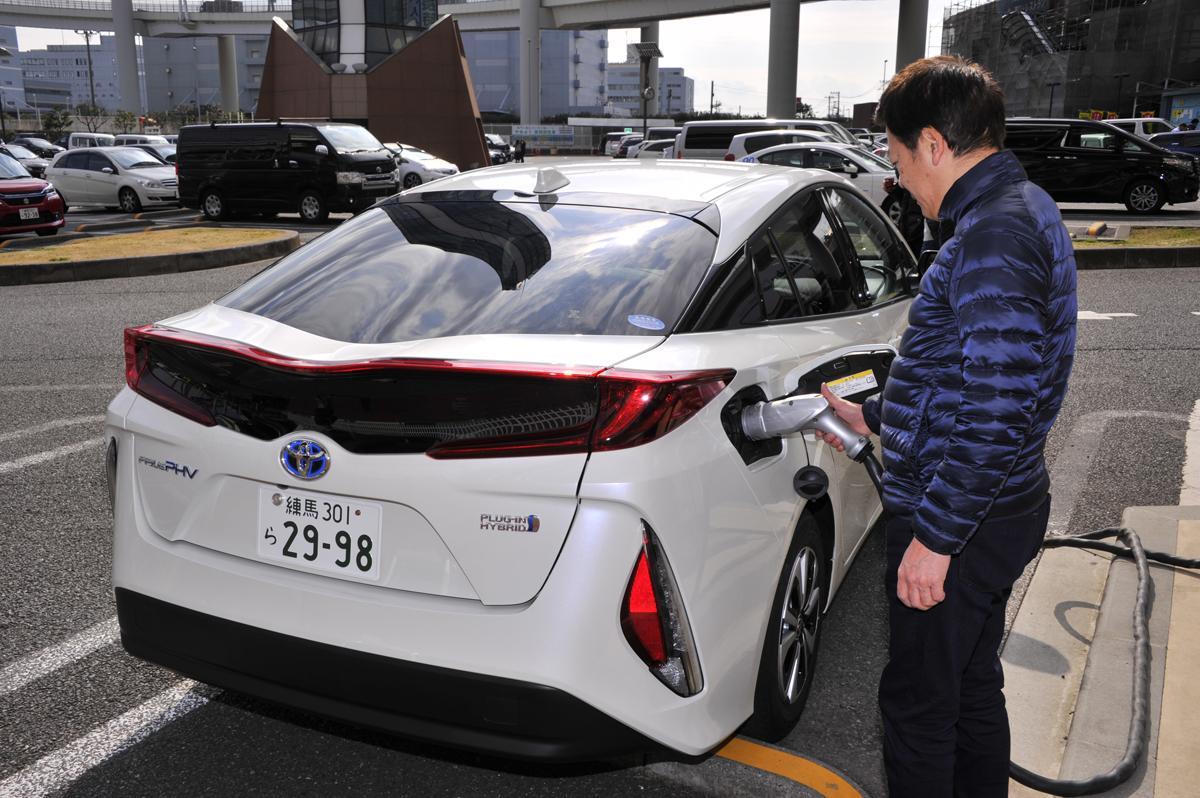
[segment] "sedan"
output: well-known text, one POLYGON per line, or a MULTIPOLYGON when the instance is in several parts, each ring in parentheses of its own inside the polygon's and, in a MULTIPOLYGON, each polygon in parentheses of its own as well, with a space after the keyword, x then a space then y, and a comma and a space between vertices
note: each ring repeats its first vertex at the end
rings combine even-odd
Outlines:
POLYGON ((49 162, 31 150, 19 144, 12 143, 8 144, 0 144, 0 154, 7 155, 21 163, 32 177, 43 178, 49 162))
POLYGON ((823 382, 855 402, 881 389, 906 322, 915 263, 886 217, 853 185, 817 171, 681 160, 606 162, 478 169, 389 197, 204 307, 125 332, 126 384, 106 411, 107 475, 115 503, 113 576, 123 645, 131 653, 206 682, 392 733, 513 757, 574 761, 660 744, 694 756, 717 747, 748 720, 753 734, 777 741, 797 722, 811 688, 824 615, 882 507, 859 466, 816 439, 750 440, 740 423, 742 409, 769 398, 817 391, 823 382), (792 479, 800 468, 821 469, 829 489, 798 495, 792 479))
POLYGON ((834 143, 798 143, 781 145, 764 149, 742 158, 742 162, 757 163, 824 170, 842 175, 855 182, 860 190, 869 196, 877 205, 882 206, 888 195, 885 182, 896 173, 889 161, 853 145, 834 143))
POLYGON ((417 147, 398 143, 387 143, 383 145, 394 154, 401 184, 406 189, 458 174, 459 170, 457 166, 417 147))
POLYGON ((52 159, 58 152, 62 152, 65 148, 54 144, 43 138, 35 137, 19 137, 14 139, 9 143, 20 145, 33 152, 40 157, 47 159, 52 159))
POLYGON ((59 154, 47 171, 47 176, 71 205, 96 204, 118 208, 130 213, 149 207, 178 204, 177 180, 175 169, 136 147, 96 147, 70 150, 59 154))
POLYGON ((40 236, 55 235, 65 223, 66 205, 54 186, 44 180, 31 176, 21 163, 9 156, 0 153, 0 235, 35 231, 40 236))

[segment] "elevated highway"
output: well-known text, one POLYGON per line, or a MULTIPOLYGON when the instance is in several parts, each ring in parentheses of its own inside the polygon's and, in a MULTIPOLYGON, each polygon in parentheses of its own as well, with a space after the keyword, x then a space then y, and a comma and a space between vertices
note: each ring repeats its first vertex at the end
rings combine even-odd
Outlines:
MULTIPOLYGON (((824 0, 461 0, 439 3, 439 12, 454 15, 463 31, 519 29, 521 41, 521 119, 526 125, 540 122, 540 29, 582 29, 640 27, 642 42, 658 42, 660 21, 765 8, 770 8, 767 102, 768 117, 792 117, 798 54, 800 5, 824 0)), ((236 62, 232 35, 265 32, 274 16, 292 22, 292 0, 0 0, 0 19, 17 26, 113 31, 116 38, 120 93, 123 98, 139 97, 135 36, 217 36, 223 108, 237 108, 236 62)), ((897 70, 924 55, 928 0, 900 0, 897 36, 897 70)), ((363 19, 365 0, 339 0, 342 20, 363 19)), ((656 86, 657 58, 650 65, 649 85, 656 86)), ((656 101, 651 101, 651 113, 656 112, 656 101)))

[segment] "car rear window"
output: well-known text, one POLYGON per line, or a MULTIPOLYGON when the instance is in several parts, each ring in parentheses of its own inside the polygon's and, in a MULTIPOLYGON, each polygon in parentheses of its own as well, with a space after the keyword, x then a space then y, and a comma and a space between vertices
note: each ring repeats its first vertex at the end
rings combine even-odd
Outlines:
POLYGON ((382 343, 447 336, 512 333, 638 335, 662 335, 671 329, 711 263, 717 238, 707 229, 685 217, 648 211, 542 202, 450 201, 394 202, 372 210, 305 246, 218 301, 221 305, 260 315, 316 335, 354 343, 382 343))
POLYGON ((700 125, 692 126, 685 128, 684 149, 728 150, 734 135, 762 130, 770 130, 776 126, 762 125, 739 125, 735 126, 715 125, 700 125))

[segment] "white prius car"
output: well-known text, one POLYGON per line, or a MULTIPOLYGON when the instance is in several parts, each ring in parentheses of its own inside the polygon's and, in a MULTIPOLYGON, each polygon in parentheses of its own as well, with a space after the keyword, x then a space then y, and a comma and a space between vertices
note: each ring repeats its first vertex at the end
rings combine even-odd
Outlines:
POLYGON ((830 142, 806 142, 778 145, 763 149, 741 158, 743 162, 823 170, 842 175, 857 183, 857 187, 881 207, 888 195, 886 181, 895 178, 895 170, 885 157, 877 156, 857 146, 830 142))
POLYGON ((710 750, 740 728, 776 740, 796 724, 812 682, 823 615, 881 508, 866 471, 811 436, 755 442, 742 434, 740 411, 764 399, 817 390, 823 381, 856 402, 880 389, 904 328, 916 274, 912 256, 889 221, 856 188, 825 172, 698 161, 596 161, 477 170, 397 195, 310 243, 210 305, 125 332, 126 385, 107 409, 108 475, 115 508, 114 581, 123 643, 130 653, 208 683, 397 734, 514 757, 571 760, 659 744, 693 755, 710 750), (807 465, 825 470, 829 492, 802 500, 792 480, 807 465))

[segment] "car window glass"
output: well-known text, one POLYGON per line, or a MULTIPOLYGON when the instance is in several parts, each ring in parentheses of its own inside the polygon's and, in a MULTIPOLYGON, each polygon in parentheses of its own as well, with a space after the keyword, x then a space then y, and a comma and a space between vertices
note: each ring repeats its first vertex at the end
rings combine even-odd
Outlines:
POLYGON ((695 326, 696 331, 706 331, 731 329, 758 324, 765 321, 762 299, 756 284, 756 275, 744 248, 718 272, 724 276, 712 292, 711 298, 705 304, 695 326))
POLYGON ((756 156, 760 163, 778 165, 784 164, 787 153, 783 152, 776 152, 774 153, 767 153, 756 156))
POLYGON ((842 153, 822 150, 811 150, 811 168, 815 168, 838 173, 845 172, 847 159, 842 153))
POLYGON ((745 148, 747 153, 752 153, 762 149, 787 143, 787 141, 784 134, 767 134, 769 135, 748 136, 744 141, 745 148))
POLYGON ((289 149, 292 154, 309 155, 315 154, 315 149, 317 145, 321 143, 319 138, 314 134, 293 132, 289 134, 289 149))
POLYGON ((16 160, 7 155, 0 153, 0 178, 7 179, 25 177, 30 175, 23 166, 16 160))
POLYGON ((751 242, 751 256, 764 314, 767 319, 776 320, 799 318, 802 314, 800 298, 797 294, 800 289, 794 285, 788 273, 785 261, 779 257, 769 233, 764 232, 751 242))
POLYGON ((1117 133, 1103 132, 1088 128, 1072 127, 1068 132, 1062 145, 1069 148, 1080 148, 1089 150, 1113 152, 1117 150, 1119 138, 1117 133))
POLYGON ((1130 133, 1133 133, 1135 129, 1135 123, 1130 122, 1126 123, 1110 123, 1113 124, 1120 129, 1130 133))
POLYGON ((853 262, 825 212, 818 193, 811 192, 790 202, 769 226, 779 244, 798 291, 803 316, 837 313, 855 309, 853 262))
POLYGON ((834 213, 838 216, 846 230, 862 270, 872 305, 892 300, 903 292, 903 275, 910 259, 879 213, 856 196, 842 189, 835 189, 830 192, 830 202, 834 213))
POLYGON ((106 167, 112 169, 113 165, 111 161, 106 156, 101 153, 95 152, 90 152, 88 156, 87 164, 86 168, 91 171, 99 172, 106 167))
POLYGON ((1150 135, 1170 131, 1171 127, 1161 122, 1153 121, 1143 122, 1143 129, 1146 134, 1150 135))
POLYGON ((79 169, 86 169, 88 153, 67 153, 58 164, 60 168, 79 169))
POLYGON ((1059 141, 1063 134, 1062 128, 1038 128, 1022 126, 1018 127, 1009 127, 1006 131, 1005 144, 1007 148, 1016 150, 1023 149, 1034 149, 1059 141))

